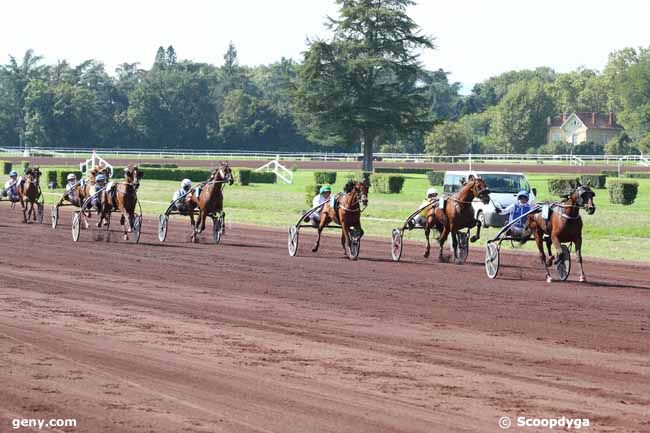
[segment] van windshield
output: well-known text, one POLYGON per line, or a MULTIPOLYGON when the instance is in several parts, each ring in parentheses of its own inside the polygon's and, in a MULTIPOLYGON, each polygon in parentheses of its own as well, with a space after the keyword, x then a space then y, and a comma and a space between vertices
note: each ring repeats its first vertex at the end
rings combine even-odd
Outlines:
POLYGON ((497 174, 482 174, 481 176, 485 181, 491 193, 510 193, 515 194, 522 190, 530 192, 530 187, 524 176, 519 175, 497 174))

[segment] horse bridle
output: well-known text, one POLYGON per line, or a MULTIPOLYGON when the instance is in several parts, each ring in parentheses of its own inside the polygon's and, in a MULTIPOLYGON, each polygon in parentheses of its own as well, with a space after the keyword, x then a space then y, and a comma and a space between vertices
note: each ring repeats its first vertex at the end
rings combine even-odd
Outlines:
MULTIPOLYGON (((362 213, 367 208, 367 204, 363 205, 363 207, 360 205, 362 205, 361 200, 362 202, 361 195, 361 190, 355 186, 354 189, 357 193, 355 197, 355 201, 350 205, 353 206, 358 206, 358 208, 357 209, 353 209, 345 207, 341 205, 339 205, 339 207, 347 212, 355 212, 362 213)), ((346 193, 346 195, 348 194, 350 193, 346 193)))
MULTIPOLYGON (((480 199, 482 195, 486 194, 489 196, 490 192, 489 188, 487 186, 484 188, 477 191, 475 191, 478 180, 475 179, 475 180, 470 181, 475 184, 471 187, 472 192, 473 192, 475 197, 480 199)), ((454 197, 455 194, 450 196, 446 199, 451 200, 460 203, 467 204, 471 204, 474 202, 472 201, 464 201, 454 197)))
MULTIPOLYGON (((575 192, 577 197, 576 204, 565 204, 564 202, 558 203, 554 203, 550 206, 553 208, 574 209, 583 209, 588 211, 586 204, 582 196, 587 190, 582 185, 574 189, 569 195, 566 200, 568 200, 575 192)), ((567 219, 576 220, 581 218, 580 214, 574 217, 562 213, 561 216, 567 219)))

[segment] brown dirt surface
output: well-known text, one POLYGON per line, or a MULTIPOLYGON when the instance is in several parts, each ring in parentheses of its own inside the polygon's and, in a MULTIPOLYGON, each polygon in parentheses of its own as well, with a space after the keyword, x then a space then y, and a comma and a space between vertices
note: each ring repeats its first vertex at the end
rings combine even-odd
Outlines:
MULTIPOLYGON (((21 223, 19 212, 0 202, 0 384, 0 432, 12 431, 12 418, 75 418, 78 427, 49 431, 100 432, 339 432, 499 432, 499 417, 589 418, 588 432, 650 432, 650 265, 590 260, 584 265, 590 283, 578 283, 576 268, 568 282, 547 284, 536 255, 504 251, 501 278, 489 281, 483 270, 483 250, 474 246, 466 265, 442 264, 421 257, 421 247, 407 242, 401 263, 391 262, 388 241, 364 238, 359 261, 344 259, 336 236, 324 237, 319 254, 310 253, 313 234, 303 230, 299 257, 288 257, 285 232, 235 225, 227 230, 221 245, 188 243, 189 225, 180 219, 171 223, 166 244, 156 239, 156 219, 146 217, 140 245, 123 241, 115 232, 110 242, 96 240, 96 231, 82 231, 79 243, 71 241, 69 210, 62 211, 60 228, 21 223)), ((511 431, 549 431, 512 426, 511 431)))

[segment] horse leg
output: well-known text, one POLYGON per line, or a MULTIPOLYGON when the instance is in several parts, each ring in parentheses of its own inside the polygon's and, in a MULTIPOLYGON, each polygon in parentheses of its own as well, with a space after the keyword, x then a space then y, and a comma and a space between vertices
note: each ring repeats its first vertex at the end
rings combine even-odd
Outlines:
POLYGON ((26 223, 27 223, 27 206, 24 202, 23 198, 21 197, 20 196, 21 209, 22 207, 23 214, 23 218, 24 218, 23 222, 26 223))
POLYGON ((426 224, 424 230, 426 241, 426 248, 424 254, 424 258, 428 258, 430 253, 430 229, 428 225, 429 224, 426 224))
POLYGON ((576 253, 580 267, 580 274, 579 281, 582 282, 587 282, 585 274, 584 276, 583 263, 581 251, 581 246, 582 240, 580 235, 575 241, 574 243, 576 248, 576 253))
MULTIPOLYGON (((537 247, 539 251, 539 256, 542 263, 545 269, 546 275, 546 281, 550 283, 553 280, 549 272, 548 267, 549 266, 544 252, 544 247, 543 234, 535 230, 535 240, 537 247)), ((549 254, 551 259, 553 258, 550 252, 550 247, 547 242, 547 246, 549 250, 549 254)))
POLYGON ((350 244, 349 227, 344 218, 340 218, 341 220, 341 227, 342 231, 341 242, 344 252, 344 254, 347 258, 347 251, 349 247, 350 244))
POLYGON ((475 220, 475 225, 477 230, 475 235, 473 236, 471 236, 470 241, 473 243, 480 239, 480 233, 482 225, 480 221, 479 220, 475 220))
POLYGON ((454 258, 455 263, 457 263, 458 255, 458 237, 457 232, 453 231, 451 232, 452 242, 452 243, 454 258))
POLYGON ((444 246, 447 240, 448 235, 449 237, 450 230, 447 226, 443 226, 443 228, 438 240, 439 246, 439 262, 445 262, 444 254, 444 246))
POLYGON ((326 213, 322 213, 321 217, 317 231, 317 238, 315 243, 312 249, 312 252, 317 252, 318 250, 321 237, 322 230, 323 230, 327 223, 327 218, 328 218, 326 213))
POLYGON ((198 236, 200 232, 200 230, 201 218, 204 211, 200 209, 198 218, 194 224, 193 227, 192 242, 194 243, 198 243, 199 241, 198 236))

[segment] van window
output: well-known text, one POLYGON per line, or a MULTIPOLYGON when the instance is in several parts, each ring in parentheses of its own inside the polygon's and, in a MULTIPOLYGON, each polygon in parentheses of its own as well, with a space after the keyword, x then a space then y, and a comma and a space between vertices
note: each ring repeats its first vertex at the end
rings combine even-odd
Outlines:
POLYGON ((482 177, 485 181, 491 193, 510 193, 515 194, 522 190, 530 192, 530 186, 524 176, 519 175, 497 174, 482 174, 482 177))
POLYGON ((461 186, 461 180, 464 179, 464 176, 447 174, 444 181, 444 193, 450 194, 459 191, 461 186))

